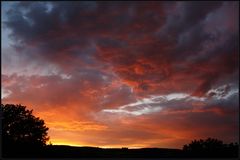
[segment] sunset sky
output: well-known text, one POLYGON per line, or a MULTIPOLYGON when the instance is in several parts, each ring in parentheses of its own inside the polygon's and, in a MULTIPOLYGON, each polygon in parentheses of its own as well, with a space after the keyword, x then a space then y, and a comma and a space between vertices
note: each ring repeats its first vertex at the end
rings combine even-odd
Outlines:
POLYGON ((33 114, 43 119, 49 128, 50 141, 54 144, 107 147, 143 147, 180 148, 194 139, 217 138, 227 143, 238 141, 239 137, 239 44, 239 2, 233 2, 112 2, 58 2, 2 2, 2 65, 2 89, 2 103, 21 104, 33 110, 33 114))

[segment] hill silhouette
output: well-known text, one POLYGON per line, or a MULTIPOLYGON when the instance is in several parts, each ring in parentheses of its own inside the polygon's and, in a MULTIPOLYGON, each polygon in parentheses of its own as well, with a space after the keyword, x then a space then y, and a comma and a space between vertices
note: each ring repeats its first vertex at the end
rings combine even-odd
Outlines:
POLYGON ((239 155, 239 144, 237 143, 224 144, 223 141, 216 139, 212 138, 208 138, 204 140, 194 140, 188 144, 184 145, 182 149, 154 148, 141 148, 137 149, 119 148, 110 148, 88 147, 78 147, 62 145, 47 145, 46 143, 49 139, 47 131, 49 130, 45 125, 44 121, 39 118, 34 116, 31 111, 27 110, 25 106, 10 104, 3 105, 2 103, 1 108, 2 114, 2 122, 3 130, 2 137, 3 141, 2 145, 3 149, 3 157, 6 158, 200 158, 237 158, 239 155))

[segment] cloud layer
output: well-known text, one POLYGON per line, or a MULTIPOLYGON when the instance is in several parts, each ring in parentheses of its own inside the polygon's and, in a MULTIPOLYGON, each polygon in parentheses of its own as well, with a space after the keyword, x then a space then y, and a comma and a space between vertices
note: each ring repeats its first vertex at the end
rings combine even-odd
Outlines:
POLYGON ((2 103, 20 103, 34 109, 35 113, 45 120, 50 129, 51 142, 58 144, 64 144, 104 146, 155 147, 180 147, 194 138, 217 137, 229 142, 238 140, 239 86, 239 25, 239 2, 96 2, 3 2, 2 27, 4 44, 2 48, 2 103))

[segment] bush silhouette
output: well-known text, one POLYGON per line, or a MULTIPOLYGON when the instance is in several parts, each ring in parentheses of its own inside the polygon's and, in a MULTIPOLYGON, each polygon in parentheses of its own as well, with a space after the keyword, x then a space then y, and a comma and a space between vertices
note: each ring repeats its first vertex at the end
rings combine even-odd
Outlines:
POLYGON ((40 118, 36 117, 32 114, 32 110, 27 110, 25 106, 20 105, 8 104, 4 105, 2 104, 1 106, 3 119, 2 120, 2 129, 3 151, 3 155, 22 154, 28 152, 33 154, 38 151, 44 146, 45 146, 49 138, 47 133, 48 129, 45 125, 44 121, 40 118))
POLYGON ((183 146, 183 150, 186 154, 187 155, 197 157, 227 157, 231 156, 233 157, 237 157, 238 153, 238 145, 237 143, 233 144, 233 143, 228 144, 224 144, 223 141, 216 139, 212 138, 208 138, 205 140, 201 140, 203 139, 197 140, 193 140, 190 144, 186 145, 183 146))

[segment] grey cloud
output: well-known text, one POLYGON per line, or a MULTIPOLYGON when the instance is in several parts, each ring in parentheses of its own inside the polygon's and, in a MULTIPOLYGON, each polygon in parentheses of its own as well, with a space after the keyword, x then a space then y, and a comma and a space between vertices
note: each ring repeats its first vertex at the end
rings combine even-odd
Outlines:
POLYGON ((176 36, 177 39, 179 34, 180 33, 184 32, 187 30, 196 25, 204 19, 208 13, 209 13, 221 6, 222 2, 177 2, 176 11, 176 13, 170 14, 165 25, 161 31, 164 36, 166 36, 166 34, 173 34, 171 35, 172 37, 176 36))

